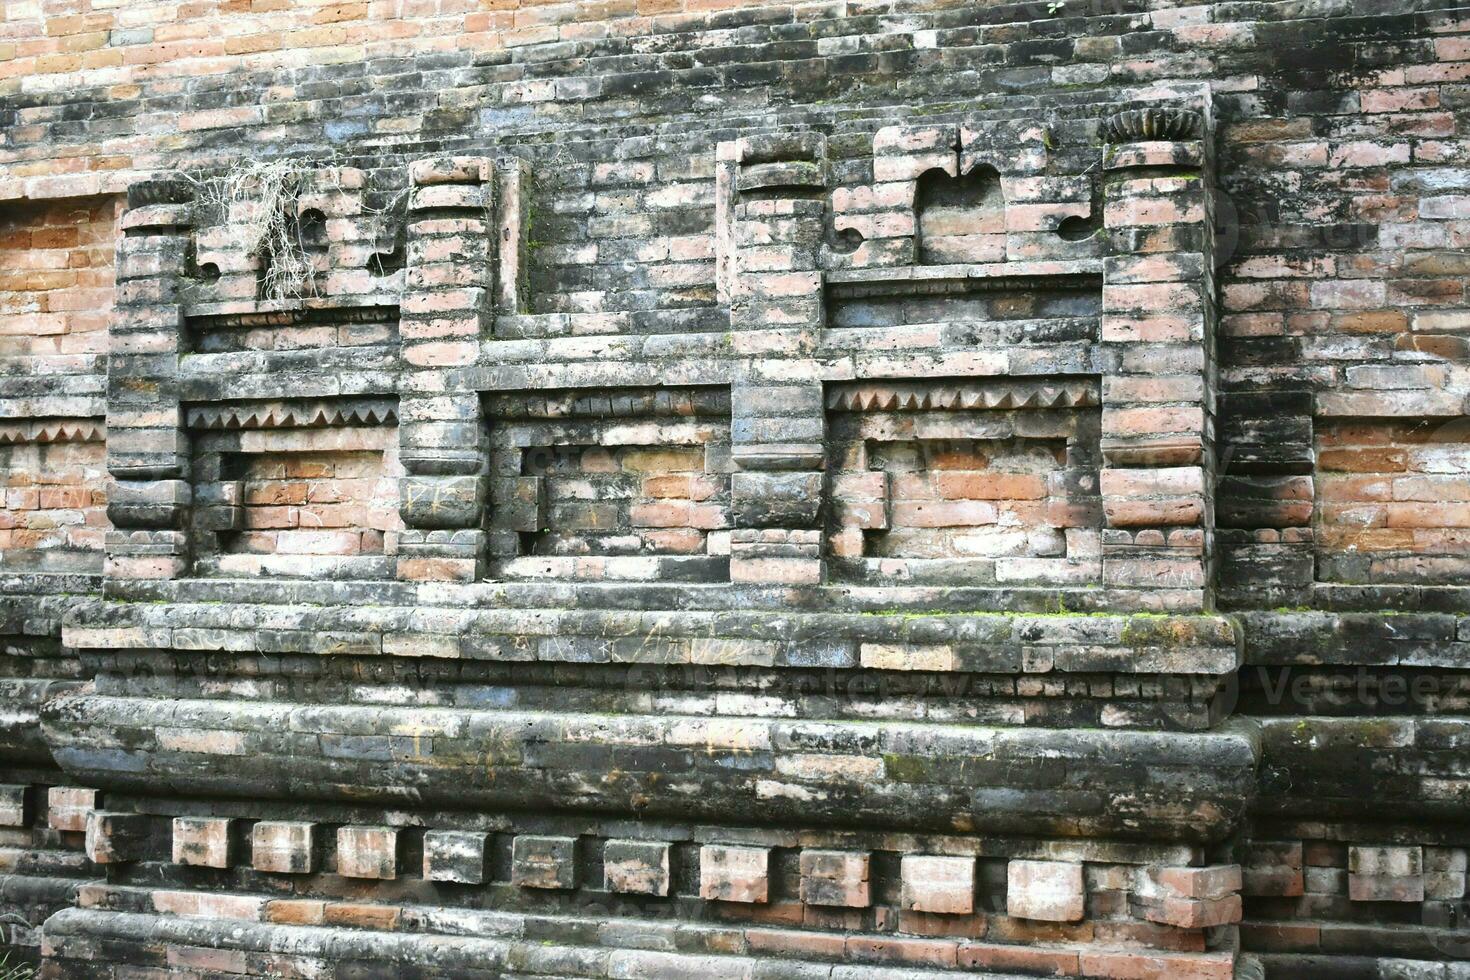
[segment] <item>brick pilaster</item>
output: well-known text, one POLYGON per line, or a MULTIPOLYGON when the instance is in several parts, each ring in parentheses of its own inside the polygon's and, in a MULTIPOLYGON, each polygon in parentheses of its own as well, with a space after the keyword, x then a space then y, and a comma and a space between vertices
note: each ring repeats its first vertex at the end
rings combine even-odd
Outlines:
POLYGON ((478 394, 446 383, 446 373, 474 362, 495 300, 491 248, 494 237, 493 163, 484 157, 420 159, 410 167, 412 186, 407 223, 407 266, 400 324, 402 380, 399 416, 400 457, 406 472, 400 484, 400 514, 407 527, 399 536, 397 572, 401 579, 471 581, 482 576, 485 546, 486 461, 484 423, 478 394))
POLYGON ((1105 583, 1113 587, 1194 591, 1204 606, 1210 548, 1213 420, 1213 242, 1209 165, 1204 118, 1190 110, 1151 108, 1121 112, 1104 121, 1106 181, 1105 225, 1111 251, 1105 262, 1101 330, 1103 354, 1101 487, 1105 518, 1103 549, 1105 583))
MULTIPOLYGON (((722 212, 734 223, 724 239, 733 252, 730 289, 731 323, 737 346, 744 331, 779 331, 781 339, 741 347, 753 353, 814 351, 824 321, 823 280, 818 261, 824 234, 825 201, 812 197, 826 186, 826 141, 819 133, 759 135, 721 146, 718 154, 725 188, 734 190, 733 205, 722 212)), ((825 428, 822 385, 814 381, 792 381, 784 371, 768 377, 757 361, 732 388, 732 503, 731 578, 740 583, 819 583, 822 578, 821 510, 825 428)))
POLYGON ((116 253, 117 291, 115 309, 109 329, 107 466, 112 482, 107 513, 114 529, 107 536, 106 574, 113 579, 179 578, 187 570, 190 554, 186 523, 191 497, 189 478, 189 444, 181 409, 179 359, 188 344, 180 298, 181 280, 187 270, 193 221, 191 186, 178 179, 143 182, 130 188, 116 253))

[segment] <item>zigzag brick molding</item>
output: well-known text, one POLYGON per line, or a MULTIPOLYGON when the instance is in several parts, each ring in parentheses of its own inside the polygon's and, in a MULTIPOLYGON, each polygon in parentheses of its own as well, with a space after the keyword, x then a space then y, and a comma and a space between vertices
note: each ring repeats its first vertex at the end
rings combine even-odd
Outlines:
POLYGON ((1439 3, 885 0, 348 0, 344 2, 8 0, 0 14, 0 959, 42 978, 939 980, 959 976, 1109 980, 1470 980, 1470 259, 1470 17, 1439 3))

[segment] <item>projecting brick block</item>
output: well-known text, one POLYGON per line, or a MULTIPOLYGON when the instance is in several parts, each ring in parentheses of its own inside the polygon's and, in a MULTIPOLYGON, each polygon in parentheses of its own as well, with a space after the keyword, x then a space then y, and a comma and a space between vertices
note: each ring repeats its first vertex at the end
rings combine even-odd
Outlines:
POLYGON ((605 887, 613 892, 662 896, 668 895, 670 884, 670 845, 662 842, 611 840, 605 845, 604 854, 605 887))
POLYGON ((138 860, 145 856, 150 826, 149 816, 142 814, 99 811, 91 811, 87 823, 85 848, 88 859, 100 864, 114 864, 138 860))
POLYGON ((439 830, 427 832, 424 837, 423 876, 425 880, 473 884, 483 883, 488 836, 484 833, 439 830))
POLYGON ((48 825, 53 829, 62 831, 83 832, 87 829, 88 816, 96 807, 101 805, 100 793, 94 789, 79 787, 51 787, 48 792, 48 825))
POLYGON ((311 873, 315 869, 316 855, 314 845, 315 825, 308 822, 282 821, 263 821, 255 824, 252 830, 252 863, 255 870, 274 873, 301 874, 311 873))
POLYGON ((1425 895, 1422 848, 1397 846, 1385 847, 1356 847, 1349 848, 1348 886, 1350 900, 1356 902, 1423 902, 1425 895))
POLYGON ((1135 884, 1134 897, 1144 918, 1150 922, 1190 929, 1206 928, 1239 922, 1242 912, 1242 903, 1238 893, 1242 884, 1241 868, 1235 864, 1200 868, 1178 867, 1155 867, 1144 869, 1135 884))
POLYGON ((337 830, 337 872, 345 877, 384 880, 396 879, 398 850, 398 833, 396 829, 388 827, 345 826, 337 830))
POLYGON ((800 896, 803 903, 814 905, 861 908, 870 905, 870 855, 866 853, 829 850, 804 850, 800 857, 801 882, 800 896))
POLYGON ((1008 864, 1007 914, 1014 917, 1034 920, 1062 922, 1079 921, 1084 917, 1085 903, 1083 868, 1081 863, 1015 860, 1008 864))
POLYGON ((512 851, 512 882, 519 887, 546 889, 575 889, 577 882, 576 837, 520 835, 514 839, 512 851))
POLYGON ((975 858, 919 855, 905 855, 901 861, 901 907, 906 910, 940 914, 969 914, 973 912, 976 880, 975 858))
POLYGON ((30 817, 28 806, 29 798, 28 787, 24 785, 0 785, 0 826, 23 827, 28 825, 30 817))
POLYGON ((715 844, 702 847, 700 853, 700 896, 707 900, 749 903, 764 903, 768 901, 770 851, 766 848, 715 844))
POLYGON ((1197 899, 1219 899, 1239 891, 1244 881, 1240 865, 1217 865, 1205 867, 1174 867, 1150 868, 1146 870, 1146 879, 1175 897, 1197 899))
POLYGON ((229 868, 232 856, 231 835, 232 821, 224 818, 176 817, 172 823, 172 861, 177 864, 217 868, 229 868))

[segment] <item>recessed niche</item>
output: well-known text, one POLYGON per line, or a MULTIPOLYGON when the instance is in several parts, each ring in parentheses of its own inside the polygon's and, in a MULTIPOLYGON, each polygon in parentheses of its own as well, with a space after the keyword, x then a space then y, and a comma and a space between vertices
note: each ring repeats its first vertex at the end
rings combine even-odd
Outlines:
POLYGON ((875 584, 1034 585, 1090 585, 1100 580, 1099 416, 1094 382, 1075 379, 1057 382, 913 382, 834 386, 829 393, 829 566, 838 579, 875 584))
POLYGON ((561 578, 595 580, 723 581, 728 579, 731 469, 728 389, 624 389, 528 396, 498 395, 488 398, 493 473, 490 518, 494 578, 561 578))
POLYGON ((396 428, 389 424, 265 429, 197 433, 194 438, 196 450, 193 466, 196 573, 205 575, 380 578, 388 573, 387 552, 391 536, 402 527, 398 512, 398 476, 396 428))
POLYGON ((397 306, 333 306, 326 304, 284 311, 223 313, 190 316, 187 321, 193 350, 199 353, 213 353, 267 350, 299 350, 340 347, 358 347, 390 344, 398 340, 399 312, 397 306))
POLYGON ((917 183, 915 204, 918 232, 918 256, 920 264, 953 264, 1003 262, 1006 257, 1005 203, 998 172, 982 165, 957 178, 935 168, 922 174, 917 183))

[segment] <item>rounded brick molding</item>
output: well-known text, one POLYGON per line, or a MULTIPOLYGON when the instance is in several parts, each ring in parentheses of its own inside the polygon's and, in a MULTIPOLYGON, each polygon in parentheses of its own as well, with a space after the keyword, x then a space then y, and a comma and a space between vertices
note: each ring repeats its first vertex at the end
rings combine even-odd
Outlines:
POLYGON ((1104 120, 1102 127, 1102 133, 1105 140, 1111 143, 1196 139, 1202 134, 1203 120, 1199 113, 1192 110, 1165 107, 1127 110, 1116 113, 1104 120))
POLYGON ((195 195, 194 184, 185 178, 174 176, 144 180, 131 184, 127 189, 127 204, 130 209, 159 204, 183 204, 191 202, 195 195))

